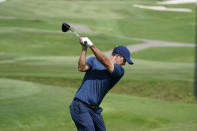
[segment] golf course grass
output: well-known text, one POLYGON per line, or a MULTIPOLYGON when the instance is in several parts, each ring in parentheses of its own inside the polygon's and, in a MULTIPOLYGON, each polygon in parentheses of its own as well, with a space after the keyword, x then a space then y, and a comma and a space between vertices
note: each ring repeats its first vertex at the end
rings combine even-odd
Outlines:
MULTIPOLYGON (((4 87, 8 87, 5 93, 0 95, 0 101, 1 105, 0 112, 0 126, 2 131, 39 131, 44 130, 51 131, 56 130, 60 131, 62 130, 71 131, 75 131, 74 123, 72 121, 69 112, 69 105, 76 89, 70 88, 61 88, 56 86, 52 86, 29 82, 7 79, 0 79, 0 83, 1 85, 0 90, 5 91, 4 87), (17 97, 12 96, 17 92, 19 93, 17 97), (21 85, 25 85, 22 90, 21 85), (15 85, 13 88, 13 83, 15 85)), ((104 108, 103 114, 107 128, 107 130, 117 130, 132 131, 136 130, 141 131, 145 130, 154 131, 167 131, 172 130, 191 131, 195 131, 197 119, 194 114, 195 114, 197 109, 197 105, 189 104, 175 103, 171 103, 163 101, 144 98, 128 96, 124 95, 113 94, 109 94, 104 100, 102 105, 104 108)))
MULTIPOLYGON (((158 0, 152 0, 148 1, 142 0, 102 0, 98 1, 94 0, 41 0, 37 1, 33 0, 8 0, 0 4, 0 110, 0 131, 77 131, 69 113, 69 106, 75 93, 79 87, 83 78, 84 74, 77 70, 78 63, 81 47, 76 37, 71 32, 61 33, 61 25, 63 21, 73 24, 84 26, 90 28, 93 32, 77 31, 81 36, 88 36, 101 51, 107 51, 112 49, 117 45, 132 45, 144 43, 142 41, 131 38, 137 38, 182 43, 195 43, 195 4, 168 5, 165 7, 174 8, 187 8, 192 9, 192 12, 166 12, 142 9, 133 7, 134 4, 150 5, 151 6, 157 5, 158 0)), ((153 47, 131 53, 131 57, 135 64, 133 66, 126 64, 125 68, 125 75, 115 87, 105 97, 101 106, 104 108, 103 115, 106 125, 108 131, 195 131, 197 128, 197 103, 194 97, 194 80, 195 54, 194 47, 153 47)), ((88 56, 92 55, 91 49, 88 49, 88 56)))
POLYGON ((153 48, 149 48, 141 51, 135 52, 133 56, 134 58, 150 60, 151 61, 171 62, 188 63, 194 63, 195 61, 195 47, 155 47, 153 48))

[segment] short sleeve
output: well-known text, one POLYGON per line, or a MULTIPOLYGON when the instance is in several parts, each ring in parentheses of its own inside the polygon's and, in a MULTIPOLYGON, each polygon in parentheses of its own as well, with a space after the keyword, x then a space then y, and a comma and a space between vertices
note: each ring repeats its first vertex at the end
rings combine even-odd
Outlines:
POLYGON ((121 78, 124 74, 124 69, 120 66, 116 64, 114 64, 114 69, 112 73, 112 77, 121 78))
POLYGON ((91 69, 93 66, 93 60, 96 58, 94 57, 89 57, 86 61, 86 62, 90 67, 91 69))

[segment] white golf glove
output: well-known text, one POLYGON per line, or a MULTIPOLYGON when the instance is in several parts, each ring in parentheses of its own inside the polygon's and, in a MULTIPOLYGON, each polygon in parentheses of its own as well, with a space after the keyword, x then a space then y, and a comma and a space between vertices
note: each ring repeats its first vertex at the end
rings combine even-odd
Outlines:
POLYGON ((82 40, 81 40, 83 44, 85 44, 89 46, 92 46, 93 44, 89 38, 87 37, 82 37, 82 40))

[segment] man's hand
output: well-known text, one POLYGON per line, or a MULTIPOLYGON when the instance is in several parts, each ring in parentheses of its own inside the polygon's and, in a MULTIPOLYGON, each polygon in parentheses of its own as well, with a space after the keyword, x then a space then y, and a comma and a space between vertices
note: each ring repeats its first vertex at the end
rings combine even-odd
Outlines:
MULTIPOLYGON (((103 54, 99 49, 95 47, 88 37, 82 37, 81 36, 80 41, 82 45, 86 45, 90 46, 90 48, 93 52, 97 59, 106 67, 109 72, 113 72, 114 68, 114 64, 110 61, 110 59, 103 54)), ((87 71, 90 67, 83 61, 83 62, 81 61, 84 60, 82 56, 83 56, 85 55, 81 55, 79 63, 79 68, 77 68, 81 71, 87 71), (84 63, 82 64, 80 63, 82 63, 84 63)))
POLYGON ((79 38, 81 46, 85 49, 87 49, 87 45, 82 42, 83 37, 81 37, 79 38))
POLYGON ((80 38, 81 42, 81 43, 85 44, 91 47, 93 44, 89 38, 87 37, 82 37, 80 38))

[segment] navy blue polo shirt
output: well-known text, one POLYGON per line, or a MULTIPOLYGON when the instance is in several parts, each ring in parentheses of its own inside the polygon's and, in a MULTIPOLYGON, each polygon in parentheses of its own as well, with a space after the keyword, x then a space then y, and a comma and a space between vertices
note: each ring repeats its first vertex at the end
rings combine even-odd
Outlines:
POLYGON ((75 95, 75 97, 90 105, 97 106, 99 106, 102 101, 104 97, 107 93, 120 79, 124 74, 124 70, 120 65, 114 64, 114 69, 112 73, 109 72, 106 67, 102 64, 94 57, 91 57, 87 59, 86 62, 90 67, 90 68, 86 73, 80 87, 75 95))

